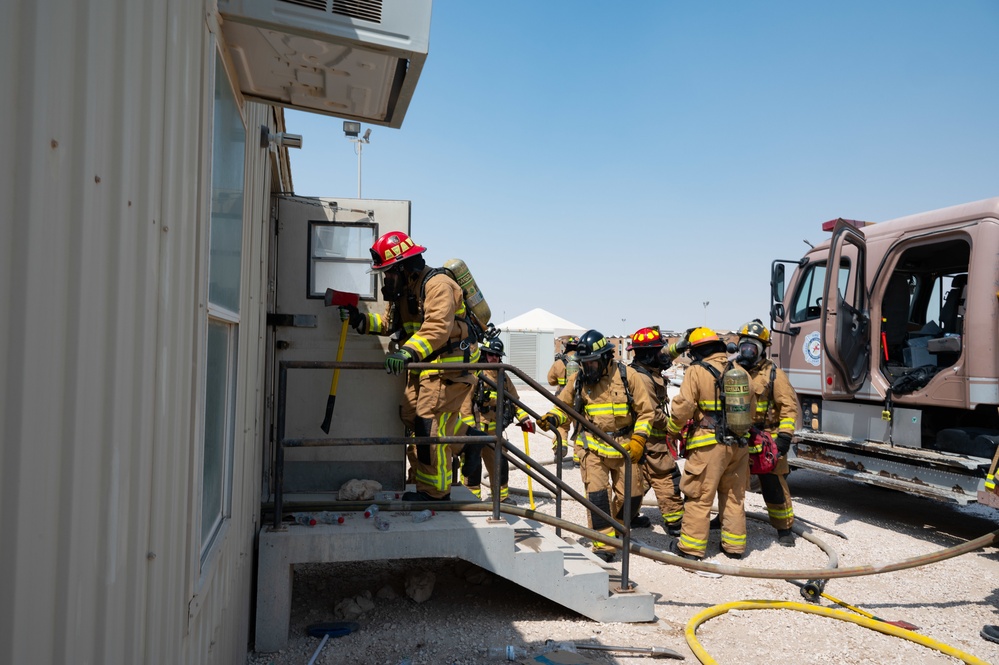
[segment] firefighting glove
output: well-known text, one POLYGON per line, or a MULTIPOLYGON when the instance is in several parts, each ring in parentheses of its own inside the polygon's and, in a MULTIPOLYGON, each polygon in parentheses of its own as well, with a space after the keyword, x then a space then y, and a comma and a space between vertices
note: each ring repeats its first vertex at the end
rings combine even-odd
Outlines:
POLYGON ((785 432, 779 432, 776 437, 776 447, 781 455, 787 455, 790 449, 792 441, 791 435, 785 432))
POLYGON ((645 448, 645 437, 638 435, 633 435, 630 441, 627 445, 627 449, 633 463, 638 463, 643 456, 645 448))
POLYGON ((351 327, 355 329, 359 333, 363 334, 362 327, 365 317, 361 315, 357 307, 353 305, 340 306, 340 317, 342 321, 347 321, 351 327))
POLYGON ((547 432, 553 429, 557 428, 557 422, 554 416, 551 415, 547 415, 537 420, 537 427, 543 431, 547 432))
POLYGON ((526 418, 517 424, 524 432, 531 433, 535 433, 536 430, 534 422, 526 418))
POLYGON ((385 361, 385 368, 387 373, 398 375, 405 371, 405 365, 413 360, 413 356, 404 347, 398 351, 387 355, 385 361))

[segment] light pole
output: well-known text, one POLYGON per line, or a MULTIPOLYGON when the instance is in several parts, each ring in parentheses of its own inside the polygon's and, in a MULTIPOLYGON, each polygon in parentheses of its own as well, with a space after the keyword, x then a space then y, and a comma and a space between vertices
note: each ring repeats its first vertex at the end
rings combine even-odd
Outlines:
POLYGON ((707 326, 707 322, 706 311, 709 304, 709 301, 705 301, 703 302, 704 312, 704 323, 705 327, 707 326))
POLYGON ((369 127, 365 132, 363 137, 359 137, 361 123, 353 121, 343 121, 343 130, 345 135, 355 146, 358 160, 357 173, 357 199, 362 198, 361 178, 362 176, 362 157, 363 145, 370 142, 371 129, 369 127))

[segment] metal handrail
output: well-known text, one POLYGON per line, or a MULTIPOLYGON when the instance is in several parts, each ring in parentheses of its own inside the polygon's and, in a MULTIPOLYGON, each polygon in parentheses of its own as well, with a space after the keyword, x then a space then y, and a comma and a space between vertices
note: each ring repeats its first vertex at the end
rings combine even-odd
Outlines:
MULTIPOLYGON (((283 511, 284 448, 289 447, 329 447, 356 445, 406 445, 416 443, 446 444, 451 443, 490 443, 518 468, 556 494, 556 517, 561 519, 561 492, 564 491, 590 511, 601 515, 620 532, 622 561, 620 593, 634 591, 628 579, 631 527, 623 522, 630 516, 633 463, 628 451, 572 408, 556 399, 546 388, 515 366, 502 363, 447 363, 446 371, 477 371, 494 369, 498 371, 496 383, 483 377, 497 392, 497 427, 494 435, 431 437, 306 438, 285 439, 288 369, 351 370, 384 370, 384 364, 379 362, 286 360, 278 362, 278 389, 274 478, 274 530, 280 530, 283 511), (625 464, 622 522, 607 513, 569 486, 561 477, 562 445, 560 432, 555 431, 557 447, 557 475, 532 464, 533 459, 510 445, 503 439, 505 403, 510 402, 521 408, 537 421, 541 416, 521 401, 505 393, 505 372, 511 372, 573 419, 583 428, 622 454, 625 464)), ((442 370, 441 363, 413 362, 406 365, 407 371, 442 370)), ((501 512, 499 491, 492 491, 492 519, 499 520, 501 512)), ((497 483, 500 476, 500 455, 495 455, 490 483, 497 483)))

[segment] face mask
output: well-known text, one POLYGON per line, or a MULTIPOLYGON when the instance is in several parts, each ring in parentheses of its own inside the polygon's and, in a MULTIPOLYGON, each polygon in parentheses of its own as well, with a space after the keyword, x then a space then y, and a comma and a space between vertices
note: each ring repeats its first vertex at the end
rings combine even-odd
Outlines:
POLYGON ((383 299, 387 301, 393 301, 399 299, 402 295, 402 276, 398 270, 390 270, 383 273, 383 285, 381 291, 383 299))
POLYGON ((596 360, 582 362, 582 372, 584 383, 589 384, 593 384, 599 381, 603 374, 604 366, 602 360, 596 360))
POLYGON ((741 341, 738 348, 738 355, 737 362, 744 367, 753 367, 759 362, 761 354, 760 349, 757 342, 750 340, 741 341))

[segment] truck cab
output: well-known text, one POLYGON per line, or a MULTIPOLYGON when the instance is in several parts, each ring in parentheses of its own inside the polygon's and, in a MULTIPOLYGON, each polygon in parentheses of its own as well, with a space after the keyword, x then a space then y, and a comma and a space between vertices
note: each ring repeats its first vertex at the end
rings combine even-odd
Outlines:
POLYGON ((774 260, 771 278, 772 355, 776 364, 785 370, 800 399, 802 419, 789 459, 790 466, 848 477, 853 480, 962 504, 977 500, 999 439, 999 354, 996 347, 999 306, 999 197, 877 223, 838 219, 822 224, 832 236, 795 261, 774 260))

